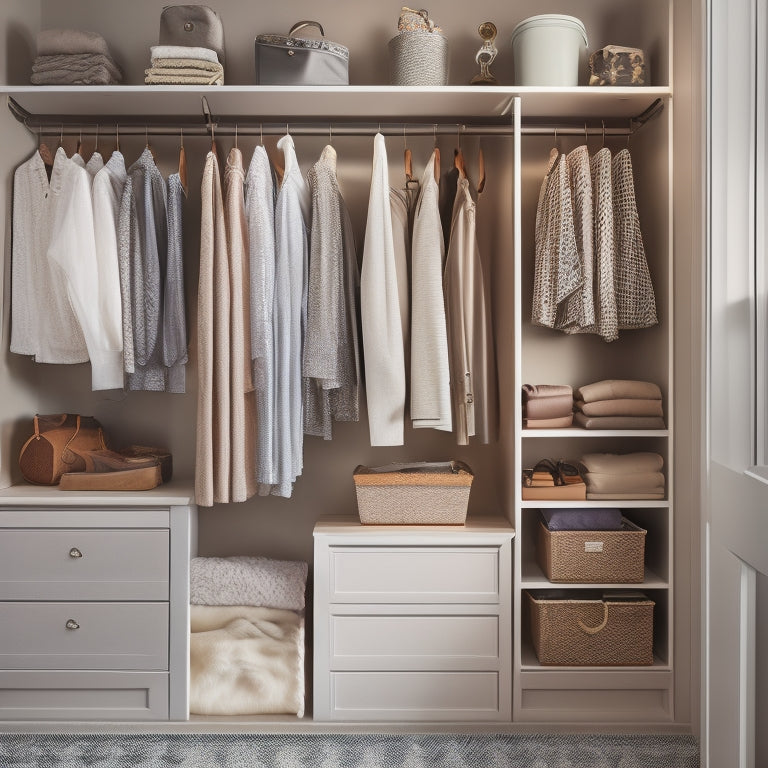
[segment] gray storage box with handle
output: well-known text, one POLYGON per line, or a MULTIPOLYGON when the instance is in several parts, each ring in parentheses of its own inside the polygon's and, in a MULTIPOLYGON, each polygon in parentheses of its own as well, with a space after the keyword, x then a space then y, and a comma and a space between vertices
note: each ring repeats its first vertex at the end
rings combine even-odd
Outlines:
POLYGON ((255 37, 255 57, 256 83, 260 85, 317 86, 347 85, 349 81, 348 71, 349 51, 345 46, 326 40, 322 26, 316 21, 301 21, 293 26, 288 35, 264 34, 255 37), (316 26, 323 38, 319 39, 296 37, 295 33, 304 28, 316 26))

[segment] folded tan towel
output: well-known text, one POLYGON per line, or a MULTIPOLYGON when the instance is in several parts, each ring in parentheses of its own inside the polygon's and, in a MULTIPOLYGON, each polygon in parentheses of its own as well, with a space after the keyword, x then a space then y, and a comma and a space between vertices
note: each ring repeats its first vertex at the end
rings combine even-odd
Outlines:
POLYGON ((656 492, 659 488, 663 489, 665 484, 664 475, 660 472, 648 472, 611 474, 586 472, 584 476, 589 492, 607 493, 612 492, 630 493, 643 492, 656 492))
POLYGON ((529 400, 525 403, 524 412, 526 417, 534 419, 548 419, 566 416, 571 414, 573 409, 573 400, 571 395, 560 395, 529 400))
MULTIPOLYGON (((189 74, 208 73, 214 73, 223 75, 223 67, 220 63, 211 61, 204 59, 180 58, 160 58, 152 60, 152 66, 151 71, 159 73, 163 70, 179 70, 177 69, 189 70, 189 74)), ((149 72, 150 70, 145 70, 145 72, 149 72)))
POLYGON ((222 65, 208 61, 196 59, 159 59, 153 62, 153 66, 145 71, 145 84, 186 84, 209 85, 224 85, 224 73, 222 65))
POLYGON ((211 49, 195 46, 188 46, 158 45, 150 48, 152 65, 154 65, 156 61, 164 59, 193 59, 209 61, 213 63, 220 63, 216 52, 211 49))
POLYGON ((63 29, 50 29, 37 32, 37 55, 76 54, 85 53, 111 55, 108 46, 104 38, 98 33, 83 30, 63 29))
POLYGON ((655 399, 637 399, 621 398, 623 399, 602 400, 589 403, 579 400, 575 402, 575 407, 588 416, 656 416, 663 417, 662 401, 655 399))
POLYGON ((580 412, 574 413, 574 424, 584 429, 593 430, 601 429, 606 430, 656 429, 665 429, 665 424, 663 418, 659 417, 637 416, 607 416, 589 417, 580 412))
POLYGON ((573 414, 569 414, 569 415, 557 418, 543 419, 524 419, 524 425, 526 428, 553 429, 567 428, 572 426, 573 414))
POLYGON ((208 75, 199 75, 173 74, 172 71, 167 71, 160 74, 148 70, 145 79, 145 84, 160 84, 223 85, 223 76, 212 73, 208 75))
POLYGON ((594 383, 585 385, 576 389, 575 395, 577 400, 581 400, 588 403, 601 400, 632 398, 630 399, 661 399, 661 392, 659 386, 651 382, 631 380, 603 380, 594 383))
POLYGON ((572 397, 573 393, 571 385, 548 385, 550 384, 537 385, 523 384, 522 391, 523 402, 527 402, 532 399, 567 395, 572 397))
POLYGON ((650 500, 665 499, 665 493, 664 488, 660 488, 653 492, 635 493, 606 493, 590 492, 586 494, 586 499, 599 500, 650 500))
POLYGON ((661 455, 651 452, 634 452, 625 454, 605 453, 589 453, 582 456, 580 461, 586 468, 588 472, 614 474, 640 472, 661 472, 664 462, 661 455))

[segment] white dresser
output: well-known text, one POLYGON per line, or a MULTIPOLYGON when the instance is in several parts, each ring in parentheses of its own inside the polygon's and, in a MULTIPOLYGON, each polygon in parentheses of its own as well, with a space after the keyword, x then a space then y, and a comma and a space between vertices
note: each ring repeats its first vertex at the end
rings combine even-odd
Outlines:
POLYGON ((187 720, 189 554, 194 530, 194 510, 190 495, 167 486, 141 493, 67 493, 56 488, 16 487, 0 491, 0 720, 187 720))
POLYGON ((513 528, 503 519, 468 519, 466 526, 364 526, 352 517, 320 520, 314 530, 314 645, 313 716, 318 721, 511 721, 511 559, 513 528))

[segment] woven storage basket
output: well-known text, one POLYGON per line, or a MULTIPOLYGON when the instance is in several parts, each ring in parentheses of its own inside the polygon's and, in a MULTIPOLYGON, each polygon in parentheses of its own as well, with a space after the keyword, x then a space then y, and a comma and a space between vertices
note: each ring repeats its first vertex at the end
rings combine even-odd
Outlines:
POLYGON ((621 530, 587 531, 550 531, 543 522, 539 520, 537 555, 539 564, 549 580, 555 582, 580 583, 641 583, 644 579, 644 556, 646 531, 623 517, 621 530))
POLYGON ((531 634, 534 647, 540 663, 546 665, 607 666, 648 665, 653 664, 653 616, 654 602, 644 597, 632 600, 610 599, 555 599, 526 592, 530 613, 531 634))
POLYGON ((448 46, 446 38, 439 31, 404 30, 389 41, 390 79, 391 84, 399 86, 439 86, 448 84, 448 46))
POLYGON ((473 478, 472 470, 462 462, 452 462, 392 465, 378 468, 359 466, 355 469, 353 477, 355 483, 360 520, 364 524, 406 524, 463 525, 466 520, 468 502, 473 478))

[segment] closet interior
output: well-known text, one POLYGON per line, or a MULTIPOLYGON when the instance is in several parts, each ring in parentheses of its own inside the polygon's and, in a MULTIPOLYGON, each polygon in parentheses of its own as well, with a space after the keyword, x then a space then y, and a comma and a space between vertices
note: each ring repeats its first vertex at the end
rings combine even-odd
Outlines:
MULTIPOLYGON (((386 42, 400 7, 366 9, 366 29, 333 4, 301 2, 254 17, 246 3, 228 0, 216 4, 225 24, 227 57, 224 87, 144 86, 149 45, 155 45, 161 2, 144 0, 125 8, 93 2, 12 2, 0 8, 9 53, 0 69, 9 108, 0 113, 5 237, 2 336, 6 351, 0 370, 0 528, 9 531, 97 530, 113 535, 135 527, 166 536, 168 578, 155 589, 103 591, 80 599, 132 601, 164 606, 169 641, 167 657, 132 672, 151 704, 138 717, 157 727, 216 727, 216 718, 187 717, 188 605, 189 556, 260 555, 309 563, 306 656, 310 681, 314 648, 315 693, 332 689, 327 679, 318 683, 318 668, 329 674, 327 627, 319 630, 324 657, 318 660, 311 627, 326 627, 312 602, 313 579, 328 578, 326 539, 341 547, 350 531, 335 528, 323 518, 357 520, 352 472, 358 464, 376 466, 395 461, 456 459, 470 464, 475 474, 463 547, 471 546, 476 528, 484 546, 499 546, 500 609, 474 608, 501 621, 492 713, 485 717, 464 702, 442 714, 387 716, 385 704, 370 707, 371 721, 411 719, 451 729, 478 722, 496 730, 567 724, 685 730, 696 717, 691 646, 693 638, 691 529, 696 519, 689 478, 678 479, 676 455, 695 450, 691 436, 674 434, 677 409, 676 354, 685 341, 675 323, 677 234, 674 229, 673 41, 687 42, 671 0, 657 0, 617 11, 614 3, 583 0, 544 10, 578 15, 588 29, 590 50, 616 41, 645 48, 650 58, 651 85, 637 88, 515 88, 509 47, 503 49, 494 67, 500 86, 471 87, 478 24, 492 18, 502 41, 525 16, 543 11, 535 3, 514 6, 491 0, 472 10, 453 0, 439 8, 451 45, 451 86, 407 89, 387 86, 386 42), (274 162, 279 138, 291 134, 304 175, 329 143, 338 153, 337 173, 362 258, 374 133, 385 135, 391 187, 405 186, 404 151, 409 149, 417 179, 437 145, 446 171, 460 145, 471 177, 477 178, 480 149, 487 179, 477 206, 478 241, 490 278, 499 397, 499 441, 457 446, 454 434, 411 428, 406 415, 404 447, 370 447, 364 395, 358 423, 334 423, 332 441, 304 437, 304 467, 289 499, 257 496, 244 503, 196 507, 194 495, 197 358, 197 298, 202 169, 213 139, 222 162, 235 142, 247 163, 260 143, 274 162), (186 394, 90 390, 90 366, 44 366, 9 352, 12 171, 36 150, 39 137, 71 154, 82 139, 87 157, 97 138, 105 159, 118 140, 128 166, 148 144, 164 177, 176 170, 182 143, 186 154, 189 192, 184 204, 184 261, 189 351, 186 394), (539 508, 585 505, 581 502, 522 501, 521 471, 546 457, 576 459, 587 453, 649 451, 664 457, 665 498, 621 502, 623 512, 648 532, 643 584, 557 584, 560 591, 639 589, 654 601, 653 664, 646 667, 542 666, 533 649, 526 593, 541 594, 554 588, 535 560, 539 508), (551 149, 568 152, 586 143, 590 156, 602 148, 631 151, 638 212, 660 322, 649 328, 622 331, 610 344, 594 334, 566 334, 531 324, 537 203, 551 149), (15 463, 35 412, 93 414, 119 442, 161 445, 173 453, 174 480, 148 493, 87 495, 23 486, 15 463), (604 379, 644 379, 660 386, 667 428, 648 430, 527 429, 523 424, 522 384, 568 384, 575 388, 604 379), (286 88, 253 86, 253 36, 289 28, 298 19, 320 15, 329 37, 350 46, 349 87, 286 88), (96 29, 108 39, 125 72, 123 86, 28 86, 36 30, 58 26, 96 29)), ((28 688, 26 705, 0 694, 0 720, 100 720, 99 707, 74 699, 86 714, 76 717, 40 704, 43 674, 29 654, 0 672, 0 688, 28 688)), ((132 721, 125 660, 116 652, 97 677, 113 720, 132 721)), ((93 671, 69 669, 63 652, 48 673, 60 692, 88 687, 93 671)), ((277 718, 282 728, 313 728, 327 719, 344 724, 343 712, 314 719, 310 684, 304 718, 277 718)), ((429 532, 413 530, 402 535, 382 531, 381 546, 428 547, 429 532)), ((8 600, 56 601, 47 585, 8 600)), ((246 729, 271 727, 259 717, 231 717, 225 722, 246 729)), ((373 528, 351 543, 362 548, 378 546, 373 528)), ((442 530, 431 545, 449 552, 451 538, 442 530)), ((323 592, 323 611, 347 611, 323 592)), ((424 613, 435 615, 439 598, 424 613)))

